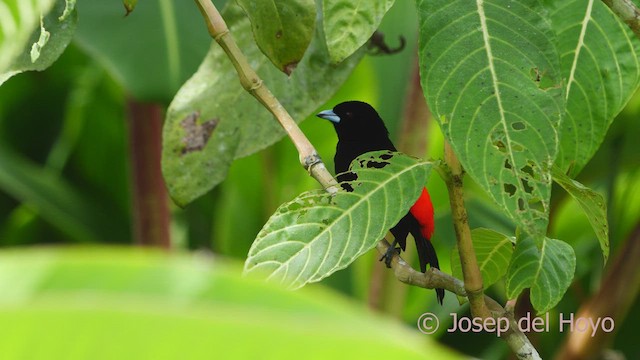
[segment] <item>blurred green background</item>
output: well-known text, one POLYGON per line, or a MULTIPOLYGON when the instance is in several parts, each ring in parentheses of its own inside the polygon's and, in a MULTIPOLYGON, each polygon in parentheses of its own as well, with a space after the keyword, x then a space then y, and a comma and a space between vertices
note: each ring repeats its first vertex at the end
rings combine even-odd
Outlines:
MULTIPOLYGON (((374 251, 358 259, 352 266, 294 294, 239 277, 241 265, 256 234, 277 206, 304 191, 319 187, 299 165, 294 146, 286 139, 258 153, 234 162, 225 181, 211 192, 183 209, 171 205, 170 236, 174 255, 110 245, 132 245, 131 171, 127 104, 132 101, 152 102, 166 108, 174 92, 195 70, 211 43, 195 6, 182 6, 175 25, 193 34, 179 45, 184 48, 180 71, 168 75, 156 53, 164 52, 153 24, 160 6, 141 3, 127 21, 141 28, 120 28, 125 21, 119 1, 98 4, 78 2, 79 24, 76 38, 56 63, 44 72, 28 72, 14 77, 0 87, 0 246, 0 318, 3 324, 0 339, 1 358, 48 358, 34 349, 42 346, 68 358, 191 358, 216 354, 226 358, 245 358, 260 350, 265 358, 366 356, 373 359, 395 356, 442 358, 453 354, 435 345, 436 341, 464 354, 490 359, 511 357, 508 346, 493 335, 443 331, 452 312, 469 315, 450 293, 441 307, 436 304, 434 292, 402 285, 378 261, 374 251), (442 324, 435 335, 421 335, 414 324, 425 311, 436 313, 442 324), (129 30, 144 34, 138 43, 118 42, 129 30)), ((380 26, 388 43, 395 47, 401 34, 408 40, 405 50, 393 56, 367 56, 321 111, 349 98, 367 101, 377 108, 403 151, 416 156, 440 159, 444 142, 435 121, 410 115, 425 106, 421 94, 416 95, 416 14, 412 2, 398 1, 380 26)), ((635 96, 615 121, 598 153, 577 179, 608 198, 612 259, 640 224, 640 147, 636 146, 640 128, 640 96, 635 96)), ((602 258, 595 235, 575 203, 559 189, 554 188, 550 236, 571 243, 578 258, 575 281, 551 317, 576 311, 598 287, 603 273, 602 258)), ((450 272, 449 260, 454 241, 446 188, 435 172, 428 183, 437 216, 434 240, 443 271, 450 272)), ((472 228, 485 227, 513 234, 513 226, 467 178, 467 204, 472 228)), ((336 139, 331 125, 311 116, 300 125, 331 170, 336 139)), ((632 319, 640 319, 637 298, 627 317, 616 319, 616 335, 612 347, 632 359, 640 356, 632 319)), ((531 340, 545 358, 554 355, 566 335, 553 330, 548 333, 531 334, 531 340)), ((504 304, 502 282, 489 289, 489 295, 504 304)), ((416 262, 411 251, 404 258, 416 262)))

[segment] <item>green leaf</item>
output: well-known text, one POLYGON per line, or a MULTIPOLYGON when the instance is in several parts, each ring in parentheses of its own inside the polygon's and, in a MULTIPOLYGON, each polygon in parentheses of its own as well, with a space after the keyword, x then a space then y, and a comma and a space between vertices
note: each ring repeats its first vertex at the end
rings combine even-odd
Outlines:
POLYGON ((560 150, 556 163, 563 172, 569 172, 569 176, 575 177, 598 149, 616 115, 622 110, 636 90, 640 82, 640 41, 626 24, 622 23, 602 1, 590 0, 576 0, 554 1, 546 0, 545 4, 549 7, 552 23, 558 39, 558 49, 561 56, 562 74, 565 80, 567 113, 560 127, 560 150))
POLYGON ((358 175, 356 180, 348 182, 353 187, 353 192, 341 191, 334 195, 319 190, 303 193, 294 200, 279 207, 260 232, 250 249, 245 265, 245 273, 265 273, 269 279, 278 281, 293 289, 301 287, 310 282, 316 282, 347 266, 358 257, 372 248, 385 236, 386 232, 404 216, 419 196, 426 181, 431 164, 402 154, 379 151, 365 154, 353 161, 350 168, 358 175), (383 167, 367 168, 372 163, 383 167))
POLYGON ((231 264, 198 257, 131 248, 98 248, 6 250, 0 254, 0 344, 3 360, 24 359, 193 359, 289 359, 304 354, 305 359, 351 358, 386 359, 397 357, 404 359, 458 359, 462 357, 439 345, 432 339, 395 321, 376 316, 324 289, 308 289, 292 292, 267 284, 242 277, 238 268, 231 264), (106 339, 118 346, 105 346, 106 339), (251 334, 251 343, 247 343, 247 334, 251 334))
MULTIPOLYGON (((0 5, 0 17, 2 25, 0 29, 0 85, 12 76, 26 70, 34 69, 41 70, 46 67, 57 58, 61 51, 45 66, 45 61, 40 59, 40 65, 45 67, 38 68, 32 63, 29 55, 33 44, 37 42, 40 35, 40 17, 47 17, 46 26, 56 26, 51 22, 52 17, 46 16, 53 10, 56 0, 4 0, 0 5)), ((58 49, 58 42, 56 33, 55 45, 49 47, 58 49)), ((45 54, 53 54, 58 51, 51 51, 46 47, 45 54)), ((58 6, 65 4, 60 0, 58 6)), ((62 49, 66 46, 67 40, 62 49)))
POLYGON ((358 50, 362 45, 366 43, 379 26, 382 19, 386 13, 391 7, 396 0, 370 0, 366 1, 362 0, 355 1, 351 0, 322 0, 323 26, 332 63, 339 63, 358 50))
MULTIPOLYGON (((138 101, 157 101, 168 103, 185 81, 195 72, 205 55, 211 40, 202 17, 194 3, 179 3, 169 0, 144 1, 135 8, 135 14, 124 17, 121 1, 79 1, 77 5, 81 18, 74 40, 90 55, 105 67, 114 78, 138 101)), ((226 1, 214 0, 215 5, 219 5, 226 1)))
POLYGON ((556 156, 558 145, 557 127, 564 112, 562 83, 554 36, 548 23, 542 16, 544 8, 535 0, 496 0, 480 1, 418 0, 421 43, 419 53, 422 86, 431 109, 464 168, 475 181, 526 231, 537 238, 545 236, 548 220, 551 185, 550 168, 556 156))
POLYGON ((316 13, 315 0, 295 0, 283 1, 265 0, 261 1, 235 0, 243 9, 251 21, 253 35, 260 49, 276 67, 288 75, 292 73, 303 56, 312 39, 315 27, 316 13))
POLYGON ((531 303, 540 314, 546 312, 552 308, 559 302, 571 283, 574 275, 576 264, 576 258, 573 248, 564 242, 556 239, 545 238, 539 242, 530 237, 518 242, 507 271, 506 284, 507 297, 514 300, 524 288, 531 288, 531 303))
MULTIPOLYGON (((164 127, 163 144, 163 173, 170 193, 176 204, 185 205, 210 190, 224 179, 230 163, 234 159, 248 155, 269 146, 284 136, 284 132, 279 124, 267 110, 241 87, 237 74, 230 61, 217 43, 213 43, 208 55, 196 74, 182 87, 170 105, 164 127), (217 125, 200 150, 185 151, 188 147, 183 121, 193 114, 199 114, 200 124, 215 119, 217 125)), ((269 64, 269 60, 260 52, 252 38, 249 21, 237 6, 230 6, 222 13, 239 46, 264 82, 296 121, 301 121, 329 99, 346 79, 362 56, 358 54, 338 66, 331 66, 321 33, 316 30, 316 35, 304 57, 290 78, 269 64)), ((291 165, 296 166, 296 159, 291 158, 291 165)))
POLYGON ((607 206, 604 197, 599 193, 570 178, 561 171, 558 167, 554 166, 552 170, 553 179, 569 193, 575 200, 583 211, 597 236, 602 252, 605 265, 608 259, 610 249, 609 244, 607 212, 607 206))
MULTIPOLYGON (((471 233, 476 256, 483 280, 484 289, 486 289, 506 274, 507 270, 513 251, 513 247, 516 238, 507 236, 498 232, 489 229, 481 228, 473 229, 471 233)), ((463 277, 459 253, 457 247, 451 253, 451 267, 453 275, 461 280, 463 277)))

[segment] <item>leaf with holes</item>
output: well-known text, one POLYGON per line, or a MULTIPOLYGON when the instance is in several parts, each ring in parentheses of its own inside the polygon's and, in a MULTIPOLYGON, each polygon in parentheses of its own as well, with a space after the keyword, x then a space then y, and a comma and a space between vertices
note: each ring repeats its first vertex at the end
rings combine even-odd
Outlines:
POLYGON ((545 236, 548 220, 551 185, 550 168, 556 156, 558 145, 557 128, 564 112, 562 83, 554 35, 548 23, 541 15, 544 10, 537 0, 457 0, 419 0, 418 4, 421 43, 419 53, 422 86, 431 109, 464 168, 519 225, 529 233, 539 238, 545 236))
POLYGON ((324 23, 323 27, 326 35, 329 52, 333 63, 339 63, 359 49, 362 45, 366 43, 378 27, 383 17, 390 8, 394 4, 395 0, 375 0, 371 1, 335 0, 322 0, 323 19, 324 23))
POLYGON ((514 300, 524 288, 531 288, 531 303, 539 313, 543 313, 554 307, 560 300, 571 283, 575 272, 576 258, 573 248, 564 242, 559 240, 547 238, 537 241, 532 238, 527 238, 518 242, 507 271, 506 284, 507 297, 514 300))
MULTIPOLYGON (((47 25, 51 24, 48 14, 54 12, 56 0, 5 0, 0 3, 0 17, 1 21, 0 30, 0 85, 12 76, 23 71, 25 66, 32 66, 30 53, 35 44, 38 50, 37 44, 41 34, 40 17, 42 16, 48 18, 47 25)), ((59 1, 58 3, 64 10, 64 2, 59 1)), ((47 54, 52 46, 45 47, 47 54)), ((58 40, 50 39, 57 44, 58 40)), ((46 36, 46 29, 42 34, 46 36)))
POLYGON ((556 1, 546 0, 545 5, 549 7, 552 23, 557 36, 563 77, 565 81, 566 91, 565 95, 567 112, 560 128, 560 151, 555 164, 572 177, 578 174, 600 146, 613 119, 625 106, 640 84, 640 41, 626 24, 622 23, 601 0, 572 0, 556 1))
POLYGON ((303 56, 312 38, 315 27, 316 13, 316 6, 314 0, 262 1, 236 0, 250 19, 255 40, 260 49, 278 69, 289 75, 292 73, 303 56))
MULTIPOLYGON (((249 155, 274 143, 286 134, 273 116, 254 98, 243 89, 233 66, 221 47, 214 42, 207 56, 194 76, 185 83, 174 98, 168 109, 163 131, 163 147, 162 162, 163 174, 172 198, 178 205, 185 205, 207 192, 224 179, 231 162, 235 159, 249 155), (195 116, 194 129, 203 126, 211 130, 202 132, 205 136, 200 146, 192 147, 190 134, 183 121, 195 116), (208 126, 204 123, 215 121, 215 126, 208 126)), ((361 58, 362 51, 337 66, 330 65, 327 52, 321 32, 316 28, 315 36, 306 53, 293 74, 289 77, 271 65, 269 60, 263 55, 256 45, 251 34, 249 20, 238 6, 230 3, 222 13, 238 44, 260 77, 296 121, 301 121, 329 99, 346 79, 361 58)))
POLYGON ((293 289, 301 287, 310 282, 316 282, 347 266, 358 257, 372 248, 407 212, 421 193, 431 167, 430 163, 397 153, 378 151, 362 155, 352 162, 350 169, 357 174, 357 179, 347 182, 354 191, 339 191, 335 196, 320 190, 303 193, 291 202, 283 204, 268 221, 258 235, 249 252, 245 265, 245 273, 265 273, 270 280, 278 281, 293 289))
POLYGON ((590 223, 599 241, 605 264, 607 262, 609 254, 609 236, 607 214, 607 206, 603 195, 570 178, 561 171, 558 167, 554 166, 552 172, 554 181, 564 188, 574 199, 583 211, 590 223))
MULTIPOLYGON (((481 228, 473 229, 471 234, 478 263, 482 276, 484 289, 489 287, 506 274, 507 268, 513 252, 513 247, 516 238, 507 236, 498 232, 489 229, 481 228)), ((452 274, 461 280, 463 277, 459 253, 457 247, 451 253, 451 264, 452 274)))

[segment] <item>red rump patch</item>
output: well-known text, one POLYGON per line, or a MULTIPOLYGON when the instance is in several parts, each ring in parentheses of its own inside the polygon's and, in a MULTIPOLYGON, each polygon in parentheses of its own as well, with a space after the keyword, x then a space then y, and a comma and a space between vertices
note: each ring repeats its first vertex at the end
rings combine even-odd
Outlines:
POLYGON ((411 214, 417 219, 420 225, 421 232, 426 239, 430 240, 434 230, 434 213, 433 206, 431 201, 430 196, 426 188, 424 188, 420 196, 414 205, 410 209, 411 214))

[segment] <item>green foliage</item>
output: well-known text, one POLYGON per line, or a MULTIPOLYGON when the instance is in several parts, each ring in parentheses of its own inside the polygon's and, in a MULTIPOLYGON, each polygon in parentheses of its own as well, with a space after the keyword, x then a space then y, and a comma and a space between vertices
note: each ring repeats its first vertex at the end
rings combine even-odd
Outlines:
MULTIPOLYGON (((486 289, 500 279, 505 275, 513 252, 515 238, 510 237, 493 230, 482 228, 478 228, 471 231, 475 253, 482 276, 484 289, 486 289)), ((451 253, 451 266, 452 274, 461 280, 463 277, 459 253, 456 246, 451 253)))
POLYGON ((0 4, 0 16, 4 25, 0 28, 0 85, 13 75, 29 70, 42 70, 50 66, 59 56, 70 41, 75 29, 76 18, 75 13, 65 17, 61 16, 65 10, 65 3, 61 0, 7 0, 0 4), (31 55, 32 47, 35 51, 33 58, 31 55), (48 37, 50 33, 55 34, 49 39, 48 37), (41 34, 45 37, 40 42, 41 34), (42 16, 42 28, 40 25, 42 16))
POLYGON ((566 114, 560 128, 561 137, 560 150, 556 163, 563 172, 568 172, 570 176, 576 176, 594 154, 602 142, 608 129, 614 118, 628 102, 640 83, 640 41, 627 26, 618 19, 602 1, 588 1, 576 0, 556 1, 546 0, 545 2, 550 11, 550 18, 557 37, 558 51, 561 55, 562 76, 565 82, 566 114))
POLYGON ((335 295, 319 289, 297 292, 291 292, 241 277, 237 267, 191 256, 170 255, 156 251, 109 248, 76 248, 63 250, 6 251, 0 255, 0 319, 4 325, 0 331, 0 344, 4 359, 28 358, 33 359, 138 359, 142 358, 171 359, 178 357, 205 359, 289 358, 293 354, 301 354, 310 359, 323 359, 339 357, 382 359, 398 356, 408 359, 423 359, 428 356, 444 359, 457 359, 461 357, 435 344, 428 338, 388 320, 373 316, 335 295), (115 346, 105 347, 105 339, 115 346))
MULTIPOLYGON (((224 179, 231 161, 265 148, 284 136, 284 131, 267 110, 244 90, 239 83, 236 72, 226 55, 217 44, 213 44, 205 60, 196 74, 177 93, 168 110, 163 139, 163 173, 172 198, 180 205, 185 205, 210 190, 224 179), (202 147, 188 151, 184 120, 196 113, 201 127, 204 121, 215 121, 215 128, 206 136, 202 147)), ((329 98, 345 80, 363 54, 356 54, 338 66, 330 66, 321 32, 317 30, 313 41, 293 75, 289 77, 273 67, 256 46, 249 30, 250 22, 238 7, 230 6, 223 13, 225 20, 237 35, 233 37, 261 78, 297 122, 301 121, 329 98)))
POLYGON ((322 0, 323 25, 330 56, 333 63, 339 63, 358 50, 362 45, 366 43, 374 32, 378 27, 383 17, 395 2, 394 0, 353 1, 349 0, 322 0))
POLYGON ((593 229, 597 236, 601 249, 605 264, 609 256, 609 237, 608 233, 609 229, 607 217, 607 208, 604 197, 600 194, 588 188, 576 181, 571 179, 556 167, 552 169, 553 179, 569 193, 576 201, 588 219, 593 229))
POLYGON ((261 1, 237 0, 237 2, 243 9, 250 20, 255 40, 260 49, 276 67, 288 75, 292 73, 303 56, 312 39, 315 28, 316 6, 314 0, 293 0, 284 2, 271 0, 261 1))
MULTIPOLYGON (((81 19, 74 39, 83 49, 105 67, 118 82, 137 100, 168 102, 180 87, 196 70, 204 55, 211 40, 196 6, 176 3, 168 0, 145 1, 137 6, 135 12, 126 17, 121 1, 79 1, 77 6, 81 19)), ((214 1, 219 5, 227 1, 214 1)))
POLYGON ((506 282, 507 297, 514 300, 524 288, 531 288, 531 303, 539 313, 545 313, 557 305, 571 283, 576 265, 576 257, 572 247, 562 241, 548 238, 538 241, 531 238, 527 238, 518 242, 510 262, 506 282))
POLYGON ((541 15, 542 8, 536 0, 471 2, 459 1, 418 1, 422 45, 420 51, 421 81, 431 110, 469 175, 492 196, 495 202, 529 233, 538 238, 545 236, 548 219, 551 183, 550 168, 557 153, 558 141, 557 128, 563 114, 562 82, 553 34, 548 23, 541 15))
POLYGON ((430 169, 430 164, 404 155, 378 151, 362 155, 353 161, 349 169, 357 174, 357 179, 346 182, 354 191, 340 191, 334 195, 321 190, 306 192, 290 202, 283 204, 269 220, 254 241, 245 264, 245 273, 265 273, 269 278, 284 284, 291 288, 298 288, 310 282, 316 282, 336 271, 345 268, 359 256, 373 248, 386 232, 402 218, 420 195, 430 169))

